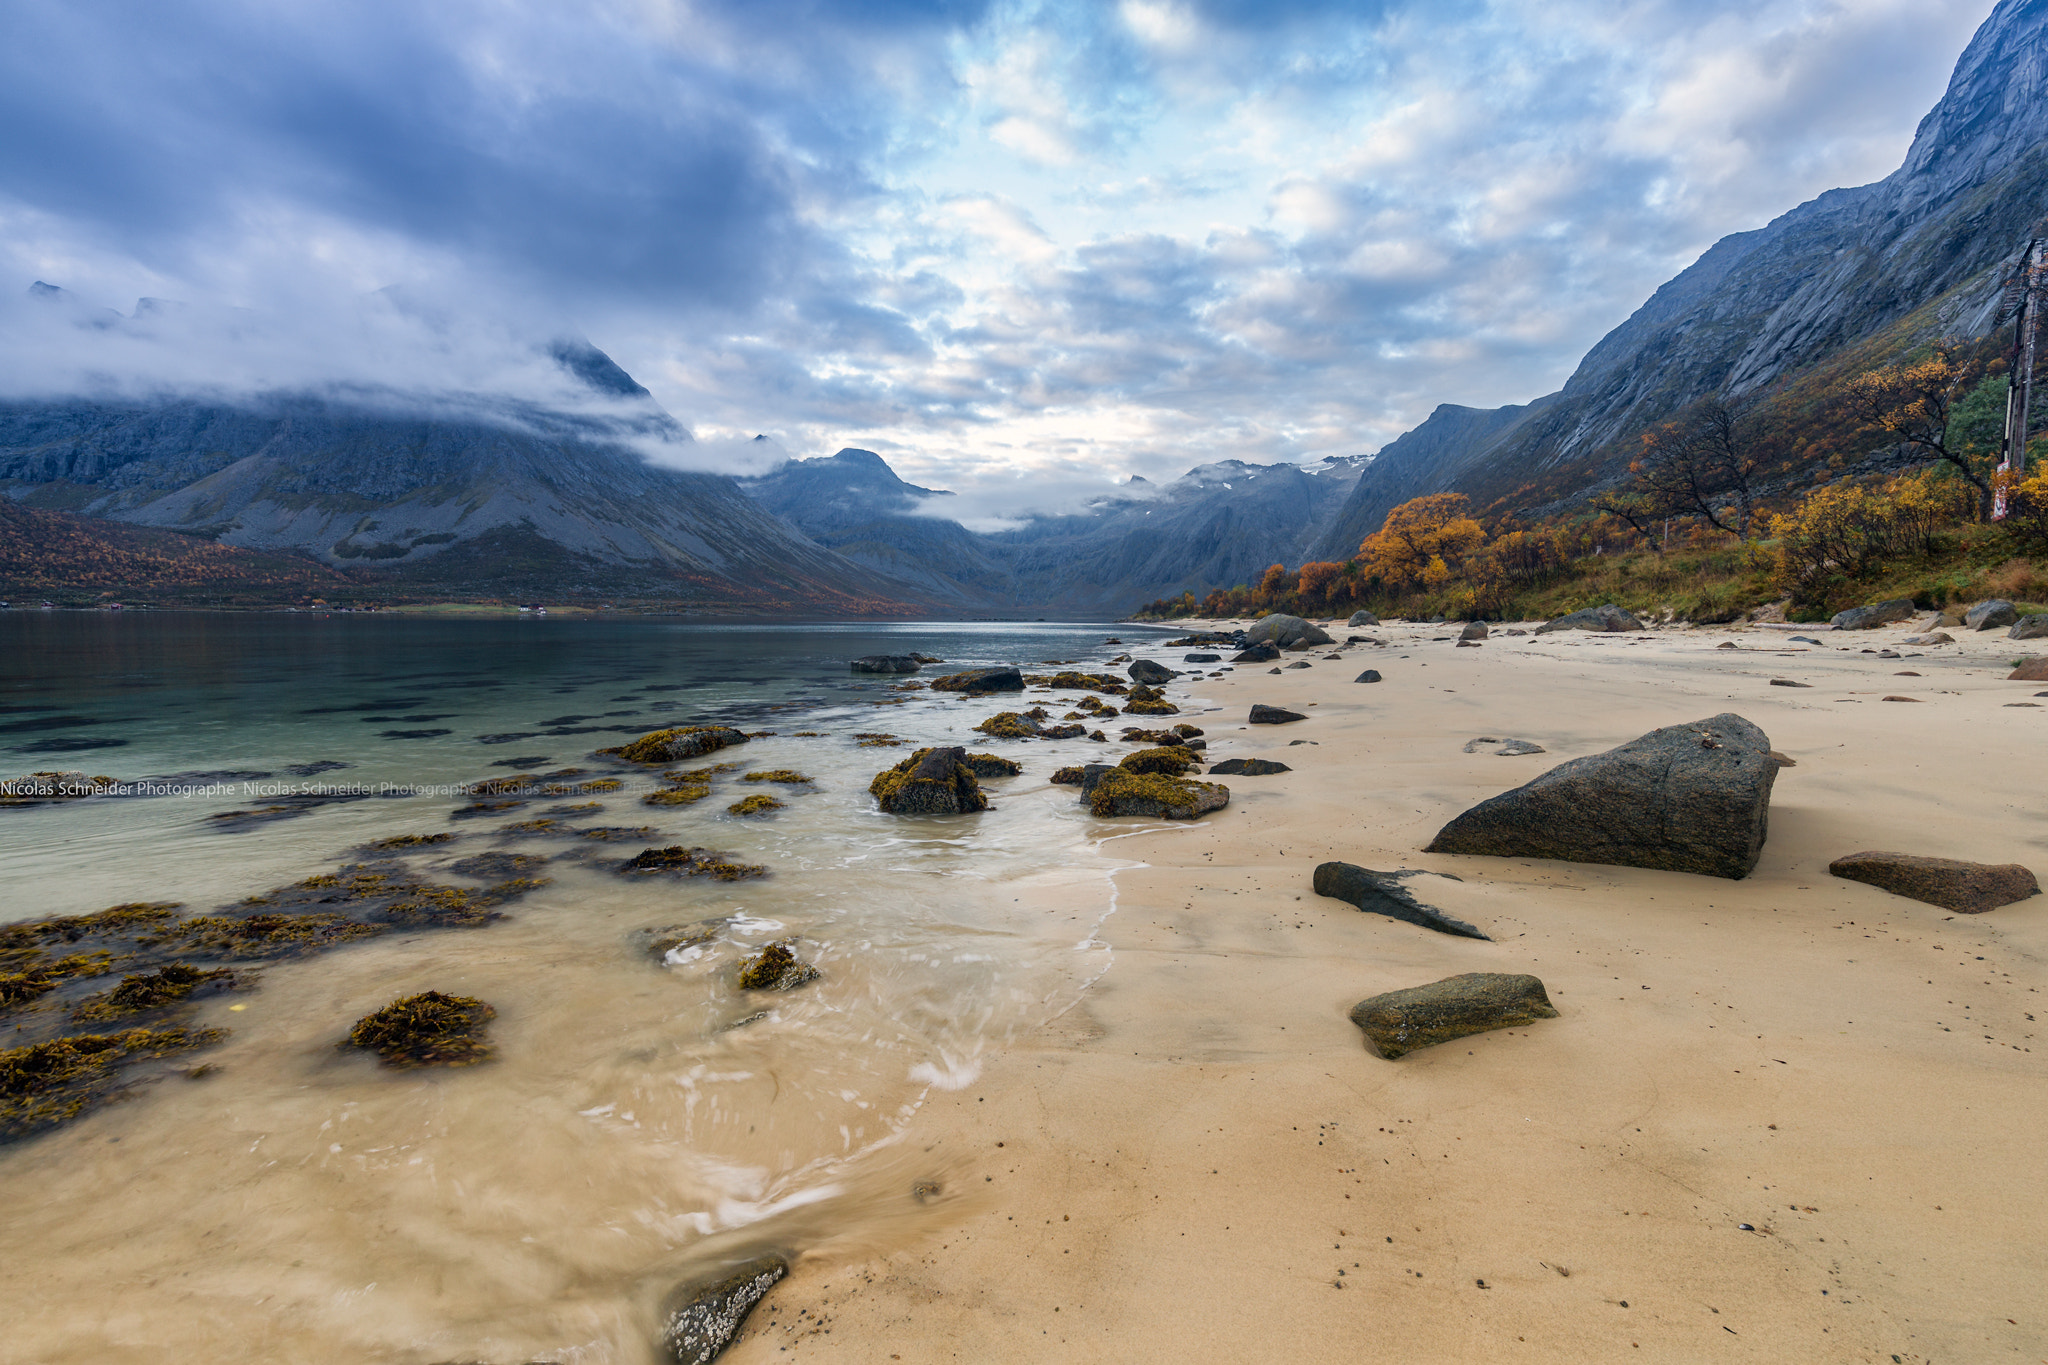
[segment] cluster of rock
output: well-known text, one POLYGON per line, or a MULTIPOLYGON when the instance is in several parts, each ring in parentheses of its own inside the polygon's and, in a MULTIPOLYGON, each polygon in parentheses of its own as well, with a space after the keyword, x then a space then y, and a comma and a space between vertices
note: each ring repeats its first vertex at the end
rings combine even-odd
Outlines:
MULTIPOLYGON (((1958 611, 1950 610, 1933 613, 1919 624, 1918 633, 1905 642, 1912 644, 1952 643, 1952 639, 1940 633, 1946 629, 1963 628, 1977 633, 2005 628, 2009 639, 2048 638, 2048 612, 2023 616, 2013 602, 2003 599, 1984 599, 1958 611)), ((1911 599, 1898 598, 1851 608, 1835 614, 1830 623, 1837 630, 1872 629, 1912 618, 1918 612, 1911 599)))

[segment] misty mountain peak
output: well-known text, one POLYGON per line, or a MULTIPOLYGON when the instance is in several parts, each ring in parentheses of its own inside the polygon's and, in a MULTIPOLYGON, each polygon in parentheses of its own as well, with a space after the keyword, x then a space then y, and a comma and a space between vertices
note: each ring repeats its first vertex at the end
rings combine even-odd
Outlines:
POLYGON ((548 347, 548 354, 566 370, 597 391, 624 397, 643 398, 651 397, 651 393, 605 353, 583 338, 559 338, 548 347))

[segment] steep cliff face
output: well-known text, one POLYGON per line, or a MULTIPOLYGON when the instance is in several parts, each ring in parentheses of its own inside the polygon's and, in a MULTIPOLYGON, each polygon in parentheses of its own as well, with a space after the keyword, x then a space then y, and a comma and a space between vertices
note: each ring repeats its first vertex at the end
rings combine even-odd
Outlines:
POLYGON ((1990 327, 1998 282, 2048 205, 2048 0, 2003 0, 1972 38, 1940 103, 1922 120, 1903 166, 1875 185, 1829 191, 1757 230, 1725 237, 1593 348, 1561 391, 1502 416, 1492 428, 1446 408, 1382 453, 1339 519, 1345 531, 1376 528, 1390 507, 1427 491, 1464 490, 1483 503, 1509 496, 1534 473, 1584 459, 1589 483, 1645 428, 1704 396, 1747 398, 1939 301, 1939 330, 1978 334, 1990 327))

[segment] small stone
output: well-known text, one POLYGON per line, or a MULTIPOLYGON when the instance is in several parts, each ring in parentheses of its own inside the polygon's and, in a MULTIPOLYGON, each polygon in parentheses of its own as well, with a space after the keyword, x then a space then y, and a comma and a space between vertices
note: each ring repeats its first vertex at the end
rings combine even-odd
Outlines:
POLYGON ((1373 669, 1367 669, 1354 679, 1354 683, 1377 683, 1383 680, 1380 671, 1373 669))
POLYGON ((1210 775, 1242 775, 1263 776, 1292 771, 1289 765, 1269 760, 1254 758, 1237 758, 1215 764, 1210 770, 1210 775))
POLYGON ((1811 688, 1810 684, 1787 679, 1770 679, 1770 685, 1783 687, 1800 688, 1811 688))
POLYGON ((1296 661, 1285 666, 1289 670, 1306 669, 1312 667, 1311 663, 1307 661, 1296 661))
POLYGON ((1261 704, 1253 704, 1249 714, 1249 724, 1282 724, 1302 721, 1308 719, 1304 714, 1282 708, 1261 704))
POLYGON ((661 1348, 665 1365, 708 1365, 736 1338, 749 1313, 789 1271, 786 1257, 772 1253, 755 1257, 678 1287, 670 1296, 662 1315, 661 1348))
POLYGON ((1879 887, 1890 892, 1961 913, 1978 914, 2040 894, 2034 873, 2020 864, 1994 865, 1881 851, 1866 851, 1839 858, 1829 865, 1833 875, 1879 887))
POLYGON ((1886 695, 1881 700, 1885 702, 1922 702, 1924 699, 1899 695, 1886 695))
POLYGON ((1725 649, 1730 650, 1740 648, 1732 641, 1730 642, 1724 642, 1716 646, 1717 649, 1725 649))
POLYGON ((1418 1049, 1485 1031, 1528 1024, 1538 1019, 1558 1017, 1539 978, 1528 974, 1466 973, 1422 986, 1390 992, 1362 1001, 1350 1011, 1350 1018, 1363 1031, 1369 1048, 1390 1061, 1418 1049))
POLYGON ((1930 646, 1953 643, 1953 637, 1942 631, 1936 631, 1925 634, 1908 637, 1902 643, 1912 646, 1930 646))

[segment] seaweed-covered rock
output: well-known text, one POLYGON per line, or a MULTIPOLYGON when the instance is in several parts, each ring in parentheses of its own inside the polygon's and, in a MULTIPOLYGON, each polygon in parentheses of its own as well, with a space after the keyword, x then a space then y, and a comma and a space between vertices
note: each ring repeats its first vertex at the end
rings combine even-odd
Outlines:
POLYGON ((1244 640, 1247 645, 1269 642, 1283 649, 1302 644, 1313 645, 1334 643, 1332 638, 1325 631, 1300 617, 1279 613, 1267 615, 1245 632, 1244 640))
POLYGON ((1381 1057, 1392 1060, 1418 1049, 1485 1031, 1528 1024, 1536 1020, 1558 1017, 1539 978, 1527 974, 1465 973, 1422 986, 1390 992, 1363 1000, 1350 1011, 1350 1019, 1363 1031, 1368 1045, 1381 1057))
POLYGON ((2038 882, 2032 871, 2020 864, 1995 865, 1882 851, 1867 851, 1847 855, 1832 862, 1829 870, 1835 876, 1872 885, 1889 892, 1965 914, 1978 914, 2040 894, 2038 882))
POLYGON ((1280 657, 1280 647, 1269 642, 1262 641, 1247 647, 1233 657, 1231 662, 1235 664, 1269 662, 1280 657))
POLYGON ((1165 683, 1181 675, 1176 671, 1148 659, 1137 659, 1130 664, 1126 670, 1129 677, 1135 682, 1142 685, 1155 686, 1165 683))
POLYGON ((1013 665, 971 669, 931 680, 930 687, 936 691, 956 691, 969 694, 979 694, 998 691, 1022 691, 1025 685, 1019 668, 1013 665))
POLYGON ((768 814, 786 808, 786 803, 765 793, 752 793, 727 806, 728 813, 735 816, 746 817, 768 814))
POLYGON ((816 981, 821 973, 797 959, 788 941, 767 944, 760 952, 741 962, 736 980, 740 989, 753 991, 766 990, 785 991, 816 981))
POLYGON ((620 748, 617 757, 630 762, 650 765, 685 760, 747 741, 748 735, 732 727, 715 725, 681 727, 651 732, 620 748))
POLYGON ((1083 765, 1072 765, 1058 768, 1049 780, 1054 784, 1065 785, 1081 785, 1085 771, 1083 765))
POLYGON ((1691 724, 1665 727, 1609 751, 1563 763, 1525 785, 1474 806, 1443 827, 1427 852, 1527 857, 1654 868, 1739 879, 1755 869, 1766 835, 1770 792, 1779 768, 1764 732, 1741 717, 1728 712, 1691 724))
POLYGON ((1225 785, 1151 773, 1135 773, 1117 766, 1096 775, 1091 772, 1083 776, 1091 813, 1099 817, 1137 816, 1173 819, 1192 819, 1228 805, 1229 791, 1225 785), (1086 777, 1096 777, 1091 787, 1087 785, 1086 777))
POLYGON ((1579 610, 1548 622, 1536 628, 1535 634, 1571 629, 1605 632, 1639 631, 1645 629, 1643 623, 1631 613, 1613 603, 1579 610))
POLYGON ((374 1051, 385 1065, 401 1068, 435 1065, 464 1066, 487 1060, 494 1052, 485 1035, 489 1021, 495 1017, 495 1008, 478 999, 429 991, 398 999, 358 1021, 342 1045, 374 1051))
POLYGON ((1313 873, 1313 888, 1318 895, 1345 901, 1368 913, 1379 914, 1455 936, 1485 940, 1489 937, 1474 927, 1420 901, 1401 884, 1405 876, 1414 874, 1381 872, 1348 863, 1334 861, 1320 864, 1313 873))
POLYGON ((1131 714, 1162 715, 1179 714, 1179 707, 1164 700, 1163 694, 1155 687, 1141 684, 1132 688, 1124 707, 1125 712, 1131 714))
POLYGON ((1837 630, 1873 629, 1895 622, 1910 619, 1916 612, 1910 599, 1894 599, 1850 608, 1835 614, 1830 623, 1837 630))
POLYGON ((85 998, 72 1010, 72 1018, 82 1022, 109 1022, 140 1014, 163 1010, 190 1000, 206 989, 224 990, 232 988, 236 979, 236 970, 226 968, 202 969, 183 963, 171 963, 152 972, 127 975, 111 990, 85 998))
POLYGON ((1183 747, 1150 747, 1125 756, 1118 766, 1127 771, 1139 773, 1157 773, 1178 777, 1197 765, 1192 753, 1183 747))
POLYGON ((789 769, 772 769, 749 772, 742 776, 741 781, 749 783, 772 783, 784 785, 810 785, 814 779, 798 771, 789 769))
POLYGON ((1963 624, 1971 631, 1985 631, 2014 625, 2019 619, 2019 615, 2013 603, 2003 599, 1987 599, 1971 605, 1964 613, 1963 624))
POLYGON ((990 753, 967 753, 962 760, 978 779, 988 779, 1015 776, 1022 772, 1022 765, 1016 761, 990 753))
POLYGON ((851 660, 849 664, 851 672, 867 674, 910 674, 918 672, 921 666, 919 660, 909 655, 870 655, 851 660))
POLYGON ((1258 776, 1271 775, 1292 771, 1289 765, 1275 761, 1257 758, 1237 758, 1215 764, 1210 770, 1211 775, 1237 775, 1258 776))
POLYGON ((885 813, 908 815, 950 815, 984 811, 988 805, 962 747, 949 746, 923 749, 872 779, 870 790, 885 813))
POLYGON ((736 881, 766 877, 766 866, 734 863, 728 855, 704 848, 683 846, 667 846, 659 848, 646 848, 621 864, 618 870, 622 875, 645 875, 666 874, 695 877, 709 877, 722 881, 736 881))
POLYGON ((718 1270, 678 1287, 669 1297, 663 1309, 659 1344, 663 1365, 708 1365, 736 1338, 748 1314, 778 1281, 788 1273, 788 1260, 780 1254, 763 1254, 718 1270))
POLYGON ((1033 739, 1041 737, 1043 731, 1037 721, 1028 714, 1006 711, 986 719, 971 728, 978 732, 998 739, 1033 739))
POLYGON ((1249 712, 1248 724, 1283 724, 1307 720, 1305 714, 1278 707, 1261 704, 1254 704, 1249 712))

